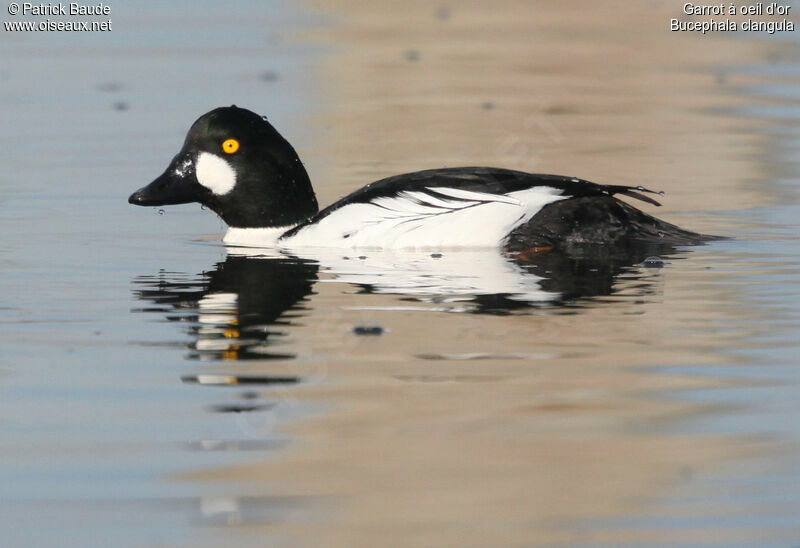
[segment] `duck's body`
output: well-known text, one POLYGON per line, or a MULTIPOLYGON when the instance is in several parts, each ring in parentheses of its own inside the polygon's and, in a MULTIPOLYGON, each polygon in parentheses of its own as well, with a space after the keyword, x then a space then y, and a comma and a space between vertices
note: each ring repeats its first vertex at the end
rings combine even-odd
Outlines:
POLYGON ((367 185, 319 212, 307 173, 294 150, 267 121, 252 112, 235 107, 217 108, 198 119, 190 130, 183 148, 163 175, 131 196, 129 202, 139 205, 165 205, 197 201, 217 212, 230 227, 224 243, 251 246, 362 248, 414 248, 497 247, 511 251, 585 243, 615 245, 625 241, 667 241, 675 243, 693 243, 707 238, 649 216, 612 196, 620 194, 658 205, 643 187, 600 185, 576 178, 537 174, 487 167, 464 167, 427 170, 390 177, 367 185))

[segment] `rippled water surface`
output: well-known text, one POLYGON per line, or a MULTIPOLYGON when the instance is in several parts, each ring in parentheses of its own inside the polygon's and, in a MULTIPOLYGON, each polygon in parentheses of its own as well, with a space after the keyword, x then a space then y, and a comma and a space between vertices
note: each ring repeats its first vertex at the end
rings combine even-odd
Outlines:
POLYGON ((588 18, 574 4, 531 8, 528 4, 364 6, 342 0, 325 7, 199 2, 167 8, 156 2, 113 7, 114 32, 105 34, 1 34, 0 63, 0 326, 0 544, 11 546, 257 546, 267 545, 526 546, 796 546, 800 542, 799 291, 800 58, 794 36, 702 37, 664 32, 663 26, 680 5, 649 1, 620 15, 602 1, 596 18, 588 18), (189 123, 212 107, 234 103, 264 113, 299 150, 323 204, 381 176, 436 166, 485 164, 579 176, 605 183, 642 184, 667 191, 659 216, 688 228, 731 237, 693 248, 658 246, 614 252, 593 249, 510 258, 488 250, 415 252, 255 251, 221 246, 222 222, 196 205, 154 209, 129 207, 126 195, 158 175, 179 147, 189 123))

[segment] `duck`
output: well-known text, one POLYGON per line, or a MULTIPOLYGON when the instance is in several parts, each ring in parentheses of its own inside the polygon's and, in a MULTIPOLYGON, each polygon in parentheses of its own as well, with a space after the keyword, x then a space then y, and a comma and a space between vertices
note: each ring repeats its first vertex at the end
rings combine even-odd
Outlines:
POLYGON ((578 245, 610 247, 649 242, 673 245, 696 244, 714 237, 682 229, 648 214, 618 198, 622 196, 660 207, 653 195, 664 195, 641 186, 599 184, 575 177, 533 173, 494 167, 444 167, 396 175, 370 183, 320 211, 309 176, 295 149, 263 116, 235 105, 217 108, 199 117, 190 127, 182 147, 159 177, 130 195, 128 203, 140 206, 162 206, 197 202, 216 213, 229 227, 222 241, 229 246, 291 248, 404 249, 498 248, 508 253, 548 251, 578 245))

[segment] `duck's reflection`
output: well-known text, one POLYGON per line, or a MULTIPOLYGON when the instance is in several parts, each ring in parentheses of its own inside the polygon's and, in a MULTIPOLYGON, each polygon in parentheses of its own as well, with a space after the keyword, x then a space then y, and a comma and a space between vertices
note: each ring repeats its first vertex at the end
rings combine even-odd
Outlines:
MULTIPOLYGON (((503 314, 515 311, 535 311, 545 307, 563 307, 577 304, 591 306, 592 298, 611 295, 621 289, 620 278, 624 277, 627 296, 642 297, 661 290, 654 270, 664 266, 667 259, 687 253, 671 245, 648 242, 610 248, 592 245, 573 245, 561 252, 544 251, 505 255, 490 249, 431 252, 421 251, 366 251, 348 252, 321 249, 296 251, 297 255, 316 262, 334 281, 348 283, 359 287, 361 293, 396 294, 405 299, 445 305, 436 309, 463 312, 503 314)), ((275 252, 255 249, 230 247, 228 254, 256 257, 275 252)))
POLYGON ((317 279, 318 265, 312 262, 285 257, 256 259, 243 256, 229 255, 225 261, 219 263, 211 270, 194 276, 162 271, 155 275, 137 277, 134 281, 136 298, 158 305, 140 310, 163 312, 169 321, 186 322, 194 341, 189 358, 233 360, 254 359, 286 359, 293 355, 272 351, 276 339, 283 334, 281 326, 288 324, 294 316, 303 310, 303 304, 317 279))
MULTIPOLYGON (((668 258, 688 253, 667 245, 648 244, 608 250, 596 247, 574 247, 564 252, 527 253, 510 257, 493 250, 465 250, 436 252, 406 251, 371 251, 349 252, 322 250, 303 250, 302 256, 291 256, 275 251, 250 248, 229 248, 227 259, 208 272, 195 276, 166 272, 134 279, 138 299, 156 304, 139 310, 162 312, 169 320, 187 322, 194 341, 189 358, 227 360, 289 358, 294 356, 274 350, 282 327, 304 311, 304 302, 311 293, 321 269, 326 280, 356 285, 361 293, 397 294, 402 299, 431 304, 434 310, 500 314, 558 308, 579 309, 584 306, 592 306, 593 298, 616 294, 623 286, 627 297, 638 298, 660 291, 659 275, 652 269, 662 267, 668 258)), ((359 297, 354 295, 352 306, 359 307, 359 297)), ((206 382, 198 378, 191 382, 206 382)))

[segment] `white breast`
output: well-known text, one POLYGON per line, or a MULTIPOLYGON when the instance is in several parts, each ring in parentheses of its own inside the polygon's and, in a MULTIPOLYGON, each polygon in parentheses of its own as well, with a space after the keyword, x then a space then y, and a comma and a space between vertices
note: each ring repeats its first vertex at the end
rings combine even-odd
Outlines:
POLYGON ((316 223, 303 228, 290 238, 280 240, 280 245, 290 248, 311 246, 316 247, 406 249, 499 247, 511 230, 530 219, 547 204, 565 198, 556 187, 539 186, 505 195, 499 195, 442 187, 430 188, 434 195, 420 191, 404 191, 393 197, 380 197, 368 203, 355 203, 341 207, 316 223))
POLYGON ((273 247, 278 245, 278 238, 284 233, 291 229, 292 226, 261 228, 241 228, 229 227, 222 241, 227 245, 249 247, 273 247))

